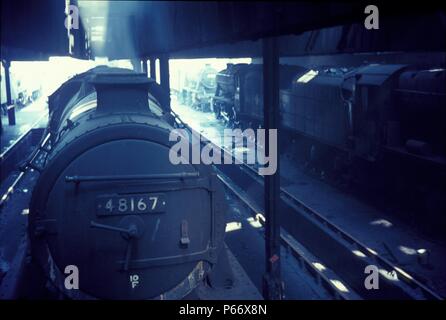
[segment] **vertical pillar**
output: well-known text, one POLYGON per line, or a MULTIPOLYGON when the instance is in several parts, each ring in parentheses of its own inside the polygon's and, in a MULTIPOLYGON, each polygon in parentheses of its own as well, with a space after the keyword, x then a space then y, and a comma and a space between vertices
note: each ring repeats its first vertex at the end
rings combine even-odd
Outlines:
MULTIPOLYGON (((280 200, 280 180, 279 159, 277 159, 277 169, 274 175, 265 175, 264 193, 265 215, 266 220, 265 231, 265 246, 266 272, 263 279, 263 295, 265 299, 272 300, 278 300, 282 299, 283 293, 281 277, 280 240, 279 206, 280 200)), ((270 129, 278 129, 279 125, 279 60, 278 47, 276 38, 265 38, 262 43, 263 47, 263 90, 264 112, 264 126, 268 135, 270 129)), ((265 141, 265 147, 266 155, 269 155, 271 146, 267 135, 265 141)), ((277 157, 280 154, 278 146, 277 147, 277 157)), ((278 136, 277 141, 280 141, 279 136, 279 130, 277 130, 278 136)))
POLYGON ((15 125, 16 123, 15 111, 15 107, 12 102, 11 84, 10 79, 10 61, 4 59, 3 64, 5 72, 5 85, 7 101, 8 117, 8 121, 9 125, 15 125))
POLYGON ((168 95, 168 107, 170 110, 170 90, 169 69, 169 62, 168 55, 163 55, 159 58, 160 66, 160 84, 161 86, 168 95))
POLYGON ((135 72, 140 72, 138 73, 142 72, 141 64, 141 60, 136 58, 132 59, 131 58, 131 62, 133 66, 135 72))
POLYGON ((147 76, 148 74, 148 69, 147 58, 142 58, 142 72, 146 74, 147 76))
POLYGON ((150 78, 154 79, 156 82, 156 59, 157 58, 153 57, 151 58, 150 59, 150 78))

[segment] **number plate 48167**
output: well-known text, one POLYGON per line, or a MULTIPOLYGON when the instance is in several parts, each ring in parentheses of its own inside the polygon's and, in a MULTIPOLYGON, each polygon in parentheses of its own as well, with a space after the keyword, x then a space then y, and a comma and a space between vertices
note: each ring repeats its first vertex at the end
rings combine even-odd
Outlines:
POLYGON ((127 194, 125 195, 101 195, 96 198, 96 213, 99 215, 109 215, 132 214, 157 213, 164 212, 167 203, 165 194, 127 194))

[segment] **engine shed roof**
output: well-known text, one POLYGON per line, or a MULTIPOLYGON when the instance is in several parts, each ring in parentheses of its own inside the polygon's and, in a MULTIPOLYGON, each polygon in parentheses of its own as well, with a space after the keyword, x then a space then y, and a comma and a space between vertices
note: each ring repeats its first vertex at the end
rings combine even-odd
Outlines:
MULTIPOLYGON (((331 3, 323 2, 211 2, 195 1, 191 2, 179 1, 109 1, 59 0, 38 1, 16 0, 2 0, 1 5, 1 39, 2 59, 17 60, 42 60, 54 55, 61 56, 69 55, 85 59, 97 56, 107 56, 111 59, 149 57, 164 54, 181 57, 208 56, 259 56, 259 45, 255 41, 263 37, 300 34, 304 31, 350 23, 363 23, 365 16, 364 10, 368 3, 360 1, 331 3), (73 18, 71 28, 66 29, 67 13, 73 18), (213 48, 205 53, 199 48, 213 48)), ((408 6, 394 7, 382 4, 377 5, 380 9, 380 16, 408 15, 432 10, 432 5, 421 8, 408 6)))

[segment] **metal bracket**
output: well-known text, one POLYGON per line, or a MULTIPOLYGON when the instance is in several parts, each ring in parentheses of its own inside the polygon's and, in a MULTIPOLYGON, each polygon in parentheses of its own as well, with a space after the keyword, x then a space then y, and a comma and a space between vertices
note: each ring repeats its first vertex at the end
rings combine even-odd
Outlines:
POLYGON ((180 243, 182 246, 187 248, 188 247, 190 243, 190 239, 188 235, 188 224, 187 220, 182 220, 181 225, 181 234, 180 243))

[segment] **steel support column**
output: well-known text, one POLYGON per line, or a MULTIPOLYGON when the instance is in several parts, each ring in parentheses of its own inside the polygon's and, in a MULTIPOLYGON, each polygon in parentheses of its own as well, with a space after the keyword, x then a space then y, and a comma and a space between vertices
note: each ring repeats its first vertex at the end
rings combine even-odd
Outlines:
POLYGON ((141 64, 141 60, 136 58, 132 59, 131 60, 131 61, 133 68, 135 72, 140 72, 138 73, 142 72, 141 64))
POLYGON ((157 58, 153 57, 151 58, 150 59, 150 78, 154 79, 156 82, 156 59, 157 58))
MULTIPOLYGON (((279 207, 280 191, 279 150, 277 145, 277 171, 272 175, 265 175, 264 193, 265 213, 266 222, 265 229, 265 246, 266 272, 263 279, 263 295, 265 299, 272 300, 282 299, 283 291, 281 278, 280 239, 279 207)), ((263 90, 264 112, 264 127, 266 131, 265 147, 266 155, 270 156, 270 145, 268 135, 270 129, 277 129, 279 125, 279 60, 278 47, 276 38, 265 38, 262 43, 263 49, 263 90)), ((280 130, 277 130, 278 135, 280 130)))
POLYGON ((147 76, 148 74, 148 69, 147 58, 142 58, 142 72, 146 74, 147 76))
POLYGON ((10 75, 10 61, 4 60, 3 61, 3 65, 5 72, 5 85, 7 102, 6 102, 8 110, 7 109, 8 117, 8 121, 9 125, 15 125, 16 123, 15 110, 15 106, 13 105, 12 98, 11 88, 10 75))
POLYGON ((170 79, 169 70, 169 60, 167 55, 162 55, 159 60, 160 64, 160 84, 168 95, 168 106, 170 110, 170 82, 169 77, 170 79))

